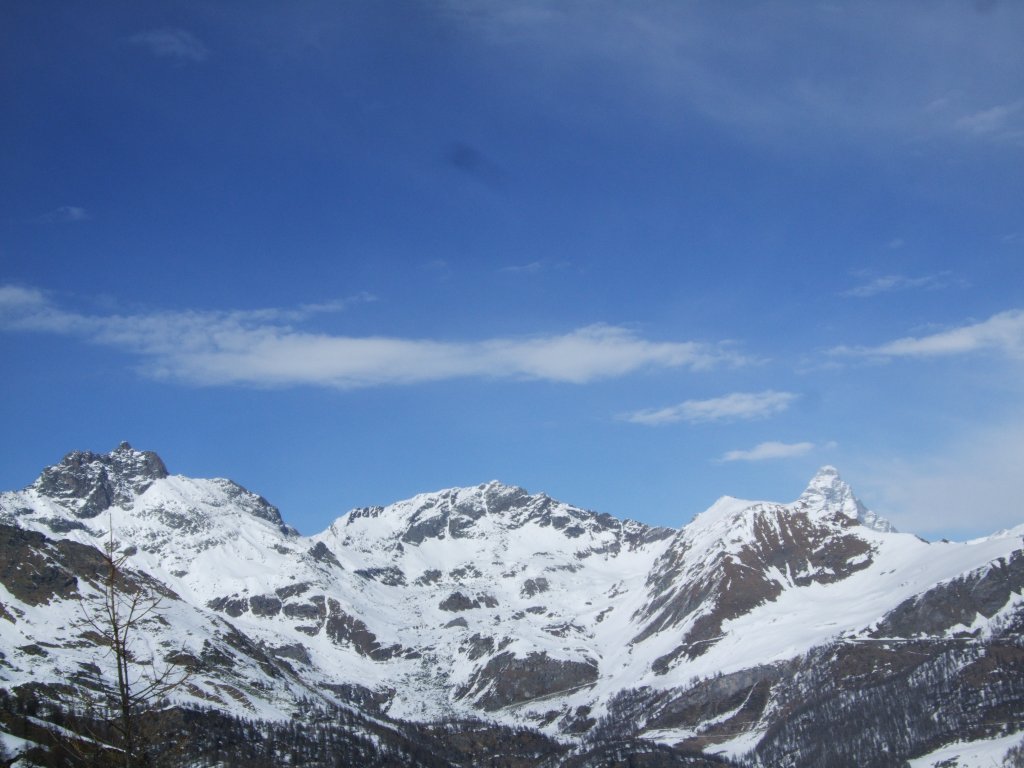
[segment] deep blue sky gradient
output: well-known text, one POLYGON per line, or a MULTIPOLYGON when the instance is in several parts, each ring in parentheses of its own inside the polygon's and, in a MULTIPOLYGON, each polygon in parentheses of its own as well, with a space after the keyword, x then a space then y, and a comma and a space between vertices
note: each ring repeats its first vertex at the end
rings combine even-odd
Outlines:
MULTIPOLYGON (((836 464, 870 506, 921 535, 974 536, 1023 521, 1024 390, 1024 174, 1024 5, 1007 2, 886 3, 451 2, 6 4, 0 11, 0 282, 0 353, 2 357, 0 488, 21 487, 70 449, 108 450, 124 439, 162 454, 173 472, 231 477, 268 497, 303 532, 315 532, 350 507, 389 502, 422 491, 499 479, 619 516, 678 526, 723 494, 792 500, 820 464, 836 464), (168 368, 158 339, 112 339, 95 329, 117 317, 177 327, 188 316, 209 341, 226 314, 266 309, 274 317, 245 316, 246 328, 285 334, 466 343, 547 339, 599 324, 623 330, 633 342, 696 343, 734 358, 703 369, 654 362, 573 382, 507 371, 355 386, 315 378, 214 381, 168 368), (782 410, 700 422, 634 423, 628 414, 735 394, 790 393, 782 410), (884 345, 901 338, 928 339, 959 328, 974 340, 966 347, 904 353, 884 345), (785 456, 762 460, 725 460, 762 443, 781 443, 785 456), (49 326, 10 297, 33 295, 49 326), (339 311, 309 312, 300 308, 342 301, 339 311)), ((287 375, 290 362, 275 357, 268 365, 287 375)))

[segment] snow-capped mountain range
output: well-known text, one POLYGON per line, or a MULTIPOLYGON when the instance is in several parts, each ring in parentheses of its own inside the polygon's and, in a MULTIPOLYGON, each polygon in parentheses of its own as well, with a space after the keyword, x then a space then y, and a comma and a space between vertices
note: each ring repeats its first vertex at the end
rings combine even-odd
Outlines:
MULTIPOLYGON (((787 504, 723 498, 678 530, 619 520, 497 482, 424 494, 386 506, 351 510, 315 536, 300 536, 268 501, 226 479, 195 479, 169 474, 159 456, 122 444, 108 455, 74 451, 23 490, 0 493, 0 685, 9 689, 105 675, 100 650, 82 629, 82 610, 97 597, 96 556, 111 537, 144 588, 164 596, 140 641, 145 653, 193 670, 181 699, 267 719, 288 718, 300 699, 320 699, 396 719, 427 721, 476 716, 570 740, 628 720, 629 736, 772 763, 773 750, 800 738, 796 724, 812 697, 825 695, 810 677, 825 674, 840 710, 853 686, 918 686, 922 661, 958 654, 960 668, 946 680, 968 685, 962 671, 1001 651, 1011 679, 1024 664, 1021 637, 1024 620, 1024 526, 968 542, 929 542, 900 531, 862 505, 832 466, 820 469, 799 499, 787 504)), ((1014 718, 1024 718, 1017 683, 995 676, 974 686, 990 698, 997 687, 1014 718)), ((942 728, 907 743, 908 756, 944 744, 942 728)), ((974 736, 990 735, 996 717, 979 710, 974 736)))

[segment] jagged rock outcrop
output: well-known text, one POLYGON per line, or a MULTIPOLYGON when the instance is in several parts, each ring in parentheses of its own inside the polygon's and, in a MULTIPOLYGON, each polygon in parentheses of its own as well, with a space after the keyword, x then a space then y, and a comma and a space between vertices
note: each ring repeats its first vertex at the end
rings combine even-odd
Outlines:
POLYGON ((485 666, 480 668, 460 695, 474 698, 477 705, 487 712, 492 712, 509 706, 575 690, 594 683, 599 675, 597 662, 555 659, 542 652, 532 652, 521 658, 510 652, 502 652, 490 658, 485 666))
POLYGON ((113 505, 131 502, 135 495, 143 492, 156 480, 167 477, 167 470, 162 460, 152 451, 138 452, 128 442, 122 442, 116 450, 108 454, 99 454, 87 451, 75 451, 67 454, 59 464, 46 468, 32 486, 41 494, 62 503, 79 517, 92 518, 113 505))
MULTIPOLYGON (((429 493, 396 504, 353 510, 313 537, 299 536, 267 500, 226 479, 200 480, 170 474, 159 457, 124 444, 108 454, 73 452, 22 491, 0 492, 0 685, 24 693, 66 684, 68 669, 80 670, 95 688, 109 673, 95 663, 96 642, 80 629, 81 608, 94 599, 104 546, 125 554, 136 587, 162 597, 161 609, 145 626, 147 653, 193 671, 181 700, 255 718, 286 719, 313 701, 328 707, 357 707, 378 717, 422 722, 484 715, 509 727, 537 729, 587 743, 559 760, 581 759, 683 760, 715 762, 717 753, 737 755, 752 749, 765 766, 789 748, 814 752, 802 723, 832 723, 852 715, 861 692, 887 690, 931 702, 947 688, 979 702, 976 719, 958 709, 896 742, 907 756, 956 731, 958 716, 974 738, 999 717, 1012 724, 1024 707, 1024 694, 1010 678, 1020 670, 1024 627, 1024 528, 967 543, 927 542, 901 532, 863 506, 833 467, 823 467, 796 501, 786 504, 723 499, 676 531, 613 518, 496 482, 429 493)), ((858 755, 872 755, 870 742, 855 739, 858 755)), ((894 705, 911 722, 920 712, 894 705)))

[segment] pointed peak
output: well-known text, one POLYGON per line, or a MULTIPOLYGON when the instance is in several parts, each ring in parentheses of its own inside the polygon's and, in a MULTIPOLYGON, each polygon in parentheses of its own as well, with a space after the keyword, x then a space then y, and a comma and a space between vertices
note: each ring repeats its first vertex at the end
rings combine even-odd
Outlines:
POLYGON ((829 465, 822 465, 817 471, 811 481, 812 486, 816 481, 823 482, 842 482, 839 471, 835 466, 829 465))
POLYGON ((421 493, 409 499, 388 506, 397 508, 404 506, 436 508, 451 508, 457 510, 478 505, 488 506, 503 500, 520 500, 530 498, 544 498, 545 494, 532 494, 522 487, 504 483, 498 480, 493 480, 470 486, 458 486, 430 492, 421 493))
POLYGON ((475 486, 456 490, 470 493, 477 492, 487 495, 502 494, 521 494, 530 495, 524 488, 517 486, 504 483, 495 479, 475 486))
POLYGON ((830 465, 824 465, 818 469, 801 495, 800 499, 815 498, 823 498, 834 503, 853 498, 853 493, 850 487, 842 478, 837 468, 830 465))
POLYGON ((88 451, 74 451, 64 456, 60 463, 44 469, 32 487, 40 493, 69 506, 78 517, 92 517, 110 506, 127 501, 133 496, 143 492, 155 481, 167 477, 168 472, 161 458, 153 451, 136 451, 128 442, 121 442, 116 449, 105 455, 88 451))
POLYGON ((816 506, 823 506, 832 511, 842 511, 852 517, 856 517, 856 508, 859 503, 856 499, 850 487, 841 477, 838 470, 834 466, 825 465, 818 470, 801 495, 799 501, 803 501, 816 506))
POLYGON ((842 478, 837 468, 826 464, 818 470, 796 503, 797 504, 824 514, 841 514, 877 531, 892 532, 896 529, 886 520, 867 508, 854 494, 851 488, 842 478))

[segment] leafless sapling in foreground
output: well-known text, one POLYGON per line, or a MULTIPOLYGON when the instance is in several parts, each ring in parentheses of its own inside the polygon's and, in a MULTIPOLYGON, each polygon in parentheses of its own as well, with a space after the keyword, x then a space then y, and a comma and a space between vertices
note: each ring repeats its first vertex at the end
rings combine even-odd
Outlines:
POLYGON ((160 661, 154 656, 145 659, 137 650, 138 641, 145 632, 145 623, 160 621, 164 597, 144 588, 142 581, 129 574, 126 563, 134 553, 133 547, 117 553, 112 525, 101 557, 101 571, 97 580, 99 598, 88 601, 80 595, 81 619, 78 625, 91 634, 96 643, 105 648, 115 667, 115 684, 104 691, 106 702, 99 717, 92 711, 87 717, 85 740, 71 743, 72 750, 87 761, 130 768, 145 768, 156 764, 155 756, 167 746, 154 743, 157 734, 153 716, 171 693, 185 684, 189 675, 186 668, 160 661))

